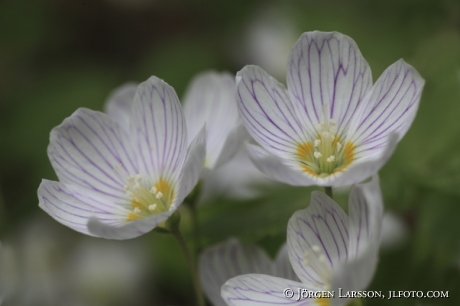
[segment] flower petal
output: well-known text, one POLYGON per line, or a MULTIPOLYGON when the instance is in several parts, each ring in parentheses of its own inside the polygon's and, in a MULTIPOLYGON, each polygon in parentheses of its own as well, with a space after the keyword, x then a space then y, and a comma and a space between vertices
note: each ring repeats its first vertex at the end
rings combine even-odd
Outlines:
POLYGON ((387 144, 383 151, 379 152, 379 155, 376 155, 365 157, 351 164, 351 166, 343 172, 335 175, 333 180, 331 180, 329 186, 345 186, 360 182, 368 178, 379 171, 382 166, 387 162, 393 153, 396 148, 398 140, 398 136, 396 133, 392 133, 388 138, 387 144))
POLYGON ((233 131, 238 124, 239 118, 237 103, 235 97, 235 82, 234 78, 231 74, 227 73, 205 72, 200 74, 193 79, 188 89, 184 99, 184 114, 187 122, 188 136, 189 140, 193 139, 201 129, 205 123, 208 129, 207 142, 207 163, 210 167, 214 165, 222 151, 228 135, 233 131))
POLYGON ((295 272, 303 283, 317 283, 324 286, 329 285, 327 277, 338 263, 347 259, 349 254, 348 246, 349 236, 348 228, 349 224, 349 218, 338 204, 325 194, 318 191, 313 191, 311 197, 310 205, 305 209, 297 211, 289 220, 287 232, 287 241, 291 263, 295 272))
POLYGON ((278 157, 271 154, 264 149, 256 145, 248 144, 247 147, 250 158, 256 168, 272 179, 276 181, 285 183, 296 186, 306 186, 313 185, 315 181, 307 177, 301 173, 296 171, 292 169, 287 165, 284 164, 282 160, 278 157))
POLYGON ((424 85, 424 81, 415 69, 406 63, 401 59, 386 69, 374 85, 361 104, 354 117, 348 134, 352 141, 357 147, 355 154, 358 156, 364 154, 372 154, 385 146, 388 140, 388 135, 395 132, 398 136, 398 142, 404 135, 412 123, 417 111, 422 91, 424 85))
POLYGON ((271 77, 262 69, 256 66, 247 66, 237 73, 237 97, 239 109, 245 125, 251 136, 262 146, 271 153, 281 157, 292 158, 292 154, 295 153, 298 147, 298 142, 307 139, 299 122, 284 86, 271 77))
POLYGON ((186 160, 184 166, 179 188, 180 188, 177 201, 172 205, 176 207, 181 204, 185 198, 193 189, 199 180, 201 171, 202 171, 205 160, 206 152, 206 135, 207 131, 206 126, 203 126, 201 130, 192 142, 188 148, 186 160))
POLYGON ((38 189, 39 206, 52 217, 62 224, 82 233, 89 235, 95 235, 94 233, 90 233, 87 227, 87 222, 91 217, 95 217, 108 223, 115 224, 122 224, 127 215, 128 211, 121 206, 115 205, 104 197, 100 196, 96 193, 71 185, 53 181, 43 180, 38 189))
MULTIPOLYGON (((370 283, 376 270, 378 258, 378 241, 363 252, 359 257, 352 260, 341 263, 335 268, 332 280, 331 290, 335 291, 337 293, 339 292, 339 287, 343 292, 354 291, 360 291, 366 289, 370 283)), ((333 305, 346 305, 349 300, 348 298, 339 297, 336 293, 333 305)))
POLYGON ((48 156, 60 182, 82 187, 96 192, 116 203, 126 202, 127 198, 123 188, 125 183, 122 177, 117 173, 115 168, 121 168, 130 175, 138 173, 137 161, 129 142, 127 133, 106 114, 85 109, 79 109, 69 117, 65 119, 63 123, 52 130, 50 136, 50 143, 48 147, 48 156))
POLYGON ((139 167, 142 171, 141 175, 150 175, 154 181, 161 178, 168 179, 171 183, 178 182, 186 155, 187 141, 186 126, 181 106, 174 89, 162 80, 153 76, 139 85, 134 100, 134 104, 132 109, 131 128, 134 137, 133 144, 139 155, 139 167))
POLYGON ((199 264, 199 274, 203 289, 214 306, 226 305, 221 296, 221 288, 224 283, 231 278, 240 275, 252 273, 256 273, 273 274, 273 268, 271 260, 263 250, 255 246, 250 246, 242 245, 236 238, 231 238, 226 241, 218 245, 208 248, 201 254, 199 264))
POLYGON ((316 31, 305 33, 301 36, 291 51, 288 62, 287 82, 291 100, 304 125, 308 127, 308 131, 316 131, 315 126, 323 120, 323 106, 329 105, 328 115, 337 122, 338 134, 341 135, 348 125, 353 114, 361 103, 365 95, 372 86, 372 78, 370 68, 353 39, 338 32, 321 32, 316 31))
POLYGON ((299 290, 305 289, 317 292, 318 288, 311 285, 301 283, 281 278, 259 274, 246 274, 228 280, 222 287, 222 298, 226 301, 227 305, 234 306, 265 305, 315 305, 315 301, 312 299, 298 299, 298 294, 299 290), (284 292, 287 287, 292 290, 294 295, 291 299, 286 297, 284 292))
POLYGON ((154 228, 160 223, 164 221, 170 217, 175 210, 176 209, 170 209, 169 211, 159 214, 148 217, 127 222, 120 225, 116 225, 108 224, 104 222, 99 219, 94 217, 89 219, 87 226, 90 233, 96 236, 107 239, 122 240, 135 238, 146 233, 150 231, 154 228))
POLYGON ((379 183, 378 175, 374 175, 371 181, 367 183, 354 185, 350 193, 349 200, 349 206, 350 226, 349 230, 350 236, 349 257, 359 257, 369 246, 369 244, 380 243, 380 234, 382 226, 383 210, 383 201, 379 183))
POLYGON ((106 113, 116 121, 127 131, 129 131, 130 125, 130 119, 133 102, 137 87, 137 84, 133 83, 127 83, 115 89, 109 96, 107 100, 104 108, 106 113))
POLYGON ((218 158, 212 168, 217 168, 221 166, 234 157, 241 148, 244 142, 249 136, 247 131, 244 125, 240 124, 234 128, 228 135, 218 158))
POLYGON ((284 243, 278 252, 278 253, 275 260, 275 271, 273 275, 274 276, 300 282, 299 278, 298 278, 293 269, 291 263, 289 259, 288 248, 286 243, 284 243))

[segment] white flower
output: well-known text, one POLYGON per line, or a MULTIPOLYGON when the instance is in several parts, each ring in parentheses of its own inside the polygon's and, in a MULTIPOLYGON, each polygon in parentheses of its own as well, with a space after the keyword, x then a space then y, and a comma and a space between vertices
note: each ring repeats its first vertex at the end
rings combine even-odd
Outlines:
POLYGON ((229 280, 222 288, 222 296, 228 305, 272 305, 276 304, 303 305, 344 305, 350 300, 346 298, 338 298, 339 288, 345 293, 351 290, 362 290, 366 288, 372 279, 376 267, 382 218, 383 206, 379 185, 378 177, 374 176, 371 182, 353 187, 349 199, 349 217, 333 200, 323 193, 317 191, 312 193, 310 204, 308 208, 296 212, 289 221, 287 231, 287 243, 290 261, 295 272, 301 282, 270 276, 258 274, 251 274, 239 276, 229 280), (299 288, 314 291, 335 291, 336 295, 333 300, 325 299, 298 299, 297 294, 291 299, 284 297, 283 290, 287 288, 291 288, 296 294, 299 288))
MULTIPOLYGON (((152 77, 137 87, 128 122, 116 117, 116 105, 111 111, 113 118, 106 114, 86 109, 79 109, 51 132, 48 153, 52 165, 60 182, 43 180, 38 190, 39 206, 59 222, 73 229, 86 234, 111 239, 129 239, 146 233, 171 216, 196 184, 204 161, 206 132, 204 127, 187 148, 188 143, 186 126, 181 106, 174 89, 157 77, 152 77)), ((122 116, 127 112, 119 112, 122 116)))
POLYGON ((273 262, 264 251, 257 246, 249 245, 242 245, 236 238, 231 238, 226 241, 217 245, 208 248, 201 254, 199 264, 199 275, 203 290, 214 306, 225 306, 226 304, 221 295, 221 288, 224 283, 235 276, 252 273, 261 273, 278 277, 281 277, 296 281, 299 281, 289 262, 286 243, 281 248, 273 262))
POLYGON ((401 60, 391 65, 373 85, 370 69, 355 43, 351 38, 336 32, 327 33, 315 31, 304 33, 293 47, 288 61, 287 80, 288 90, 259 67, 247 66, 237 74, 237 96, 241 115, 249 133, 263 148, 256 146, 250 146, 251 156, 256 166, 275 180, 295 185, 341 186, 359 182, 375 173, 388 159, 394 150, 397 143, 404 135, 410 126, 416 114, 424 81, 412 67, 401 60))
POLYGON ((191 82, 186 92, 184 99, 184 113, 187 125, 188 135, 189 139, 193 139, 206 124, 207 131, 206 148, 206 156, 205 167, 211 169, 217 168, 232 158, 238 151, 247 133, 244 127, 240 122, 235 94, 236 87, 234 77, 228 73, 205 72, 196 76, 191 82))

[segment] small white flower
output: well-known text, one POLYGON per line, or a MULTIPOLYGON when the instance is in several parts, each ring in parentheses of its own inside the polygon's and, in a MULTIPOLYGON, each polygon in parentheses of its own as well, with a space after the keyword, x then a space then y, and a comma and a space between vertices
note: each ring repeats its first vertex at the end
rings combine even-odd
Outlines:
POLYGON ((206 156, 205 167, 211 169, 217 168, 231 159, 238 151, 247 135, 246 131, 240 120, 235 94, 235 80, 233 76, 228 73, 219 73, 210 71, 199 74, 191 81, 184 97, 184 115, 186 120, 189 139, 193 139, 206 123, 207 134, 206 145, 206 156))
POLYGON ((310 291, 334 291, 338 293, 340 287, 344 293, 353 290, 364 290, 370 282, 376 268, 382 219, 383 206, 378 177, 374 176, 371 182, 353 186, 349 199, 349 215, 345 214, 341 207, 325 194, 317 191, 312 193, 310 204, 308 208, 298 211, 292 216, 288 224, 287 233, 287 244, 290 262, 300 282, 261 274, 248 274, 235 277, 227 281, 222 287, 222 297, 228 305, 325 305, 346 305, 350 300, 346 298, 339 298, 337 293, 333 300, 322 298, 318 299, 310 298, 297 300, 298 289, 306 289, 310 291), (284 297, 283 290, 287 288, 291 288, 296 295, 291 299, 284 297))
POLYGON ((259 247, 251 245, 242 245, 236 238, 231 238, 226 241, 217 245, 208 248, 201 254, 199 262, 199 274, 201 283, 204 291, 214 306, 223 306, 227 305, 221 296, 221 286, 228 280, 239 275, 254 273, 258 273, 285 278, 298 282, 299 280, 293 270, 289 261, 286 243, 281 247, 274 261, 259 247))
POLYGON ((316 31, 304 33, 293 47, 288 61, 287 78, 288 90, 258 66, 247 66, 237 74, 237 96, 240 113, 249 133, 263 148, 256 146, 250 146, 251 157, 258 168, 275 180, 295 185, 341 186, 359 182, 377 172, 392 154, 398 141, 403 137, 413 121, 417 110, 424 81, 413 67, 400 60, 389 67, 373 85, 369 66, 361 54, 355 42, 349 37, 336 32, 325 33, 316 31))
POLYGON ((136 237, 149 231, 172 215, 197 182, 204 162, 206 132, 204 127, 189 145, 185 120, 180 103, 173 88, 158 78, 152 77, 138 86, 130 108, 125 106, 133 94, 132 85, 128 85, 113 94, 108 105, 108 114, 84 109, 79 109, 51 132, 48 153, 52 165, 60 182, 43 180, 38 190, 39 206, 59 222, 73 229, 86 234, 111 239, 127 239, 136 237))

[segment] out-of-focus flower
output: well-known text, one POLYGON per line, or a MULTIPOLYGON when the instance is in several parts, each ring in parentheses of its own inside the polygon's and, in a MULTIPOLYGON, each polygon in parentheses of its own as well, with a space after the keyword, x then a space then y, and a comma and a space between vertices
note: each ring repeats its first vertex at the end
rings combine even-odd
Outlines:
POLYGON ((206 155, 205 168, 213 169, 222 165, 228 161, 237 153, 246 137, 247 133, 244 127, 240 122, 235 94, 236 87, 234 77, 228 73, 218 73, 210 71, 202 73, 196 76, 191 82, 186 92, 184 99, 184 114, 186 121, 189 140, 195 138, 205 124, 207 130, 206 147, 206 155))
POLYGON ((284 304, 295 305, 345 305, 350 299, 335 296, 333 301, 324 297, 316 298, 298 299, 297 290, 319 291, 332 290, 339 293, 339 287, 345 293, 351 290, 362 290, 366 288, 372 279, 376 267, 379 245, 383 208, 382 200, 378 177, 374 176, 371 182, 353 186, 349 199, 349 217, 333 200, 323 193, 313 191, 309 208, 295 212, 288 224, 287 246, 292 267, 301 282, 294 281, 260 274, 250 274, 236 277, 226 282, 222 289, 222 297, 230 305, 247 305, 252 302, 262 305, 284 304), (283 291, 287 288, 293 289, 294 295, 292 299, 286 298, 283 291))
POLYGON ((137 240, 128 241, 123 243, 104 240, 97 240, 68 231, 60 231, 57 224, 48 219, 36 218, 27 223, 13 236, 8 238, 6 242, 1 274, 2 288, 6 289, 5 302, 9 305, 53 306, 64 305, 74 306, 81 305, 111 305, 115 302, 125 302, 142 301, 147 297, 141 285, 147 278, 151 259, 141 241, 137 240))
POLYGON ((256 146, 250 146, 251 157, 257 167, 275 180, 295 185, 341 186, 359 182, 377 172, 390 157, 397 143, 404 135, 410 126, 417 111, 424 81, 413 67, 400 60, 389 67, 373 86, 370 69, 354 41, 349 37, 336 32, 325 33, 316 31, 304 33, 292 49, 288 61, 287 80, 288 90, 260 68, 256 66, 247 66, 237 74, 237 96, 241 115, 249 133, 263 148, 256 146))
POLYGON ((395 249, 403 245, 408 239, 409 234, 409 230, 407 225, 402 218, 394 213, 390 212, 386 212, 383 217, 382 225, 381 242, 381 248, 384 250, 390 250, 395 249))
POLYGON ((186 123, 179 100, 173 88, 158 78, 152 77, 137 87, 129 118, 129 133, 125 121, 120 124, 109 115, 86 109, 79 109, 51 132, 48 155, 60 182, 43 180, 38 190, 39 206, 58 221, 65 225, 85 234, 111 239, 127 239, 139 236, 149 231, 171 216, 196 184, 204 162, 206 132, 204 127, 188 147, 186 123))
POLYGON ((247 148, 243 146, 237 154, 228 162, 221 167, 215 169, 207 175, 205 180, 203 182, 201 193, 201 201, 204 202, 217 195, 221 195, 227 197, 237 199, 243 199, 254 198, 260 194, 260 190, 259 186, 264 185, 274 185, 275 182, 259 171, 252 163, 247 152, 247 148))
POLYGON ((231 238, 226 241, 217 245, 208 248, 201 254, 199 264, 199 271, 200 279, 204 291, 214 306, 223 306, 227 305, 221 296, 221 286, 228 280, 239 275, 254 273, 260 273, 289 279, 295 281, 299 281, 290 264, 286 245, 282 246, 273 262, 264 251, 257 246, 247 245, 242 245, 236 238, 231 238))
POLYGON ((301 33, 295 26, 288 15, 281 13, 279 8, 275 7, 266 9, 265 5, 263 10, 258 12, 251 20, 244 38, 243 48, 235 51, 235 56, 241 64, 252 64, 260 66, 264 69, 271 75, 279 79, 285 78, 286 70, 286 64, 290 50, 301 33))

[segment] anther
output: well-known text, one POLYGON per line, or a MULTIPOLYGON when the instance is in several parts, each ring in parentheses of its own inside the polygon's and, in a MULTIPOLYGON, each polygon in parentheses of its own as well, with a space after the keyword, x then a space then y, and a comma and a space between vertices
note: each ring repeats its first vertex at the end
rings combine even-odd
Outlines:
POLYGON ((134 212, 138 214, 142 212, 141 211, 138 207, 135 207, 134 210, 134 212))
POLYGON ((326 259, 324 255, 322 253, 318 258, 318 259, 320 263, 324 263, 326 259))
POLYGON ((336 145, 338 150, 340 150, 342 147, 341 143, 339 142, 338 141, 336 145))
POLYGON ((156 204, 153 204, 149 205, 148 209, 151 211, 154 211, 156 209, 157 205, 156 204))
POLYGON ((330 156, 330 157, 326 159, 327 162, 331 162, 335 160, 335 156, 333 155, 330 156))
POLYGON ((156 195, 157 200, 158 199, 161 199, 163 196, 162 192, 158 192, 156 195))
POLYGON ((318 159, 319 158, 323 155, 319 152, 317 151, 315 152, 314 153, 314 157, 318 159))
POLYGON ((314 252, 318 252, 322 249, 317 245, 313 245, 312 248, 312 249, 314 252))
POLYGON ((321 142, 320 139, 316 139, 314 142, 314 146, 317 147, 319 146, 321 142))
POLYGON ((158 191, 156 187, 154 186, 150 189, 150 193, 154 194, 155 195, 158 191))

